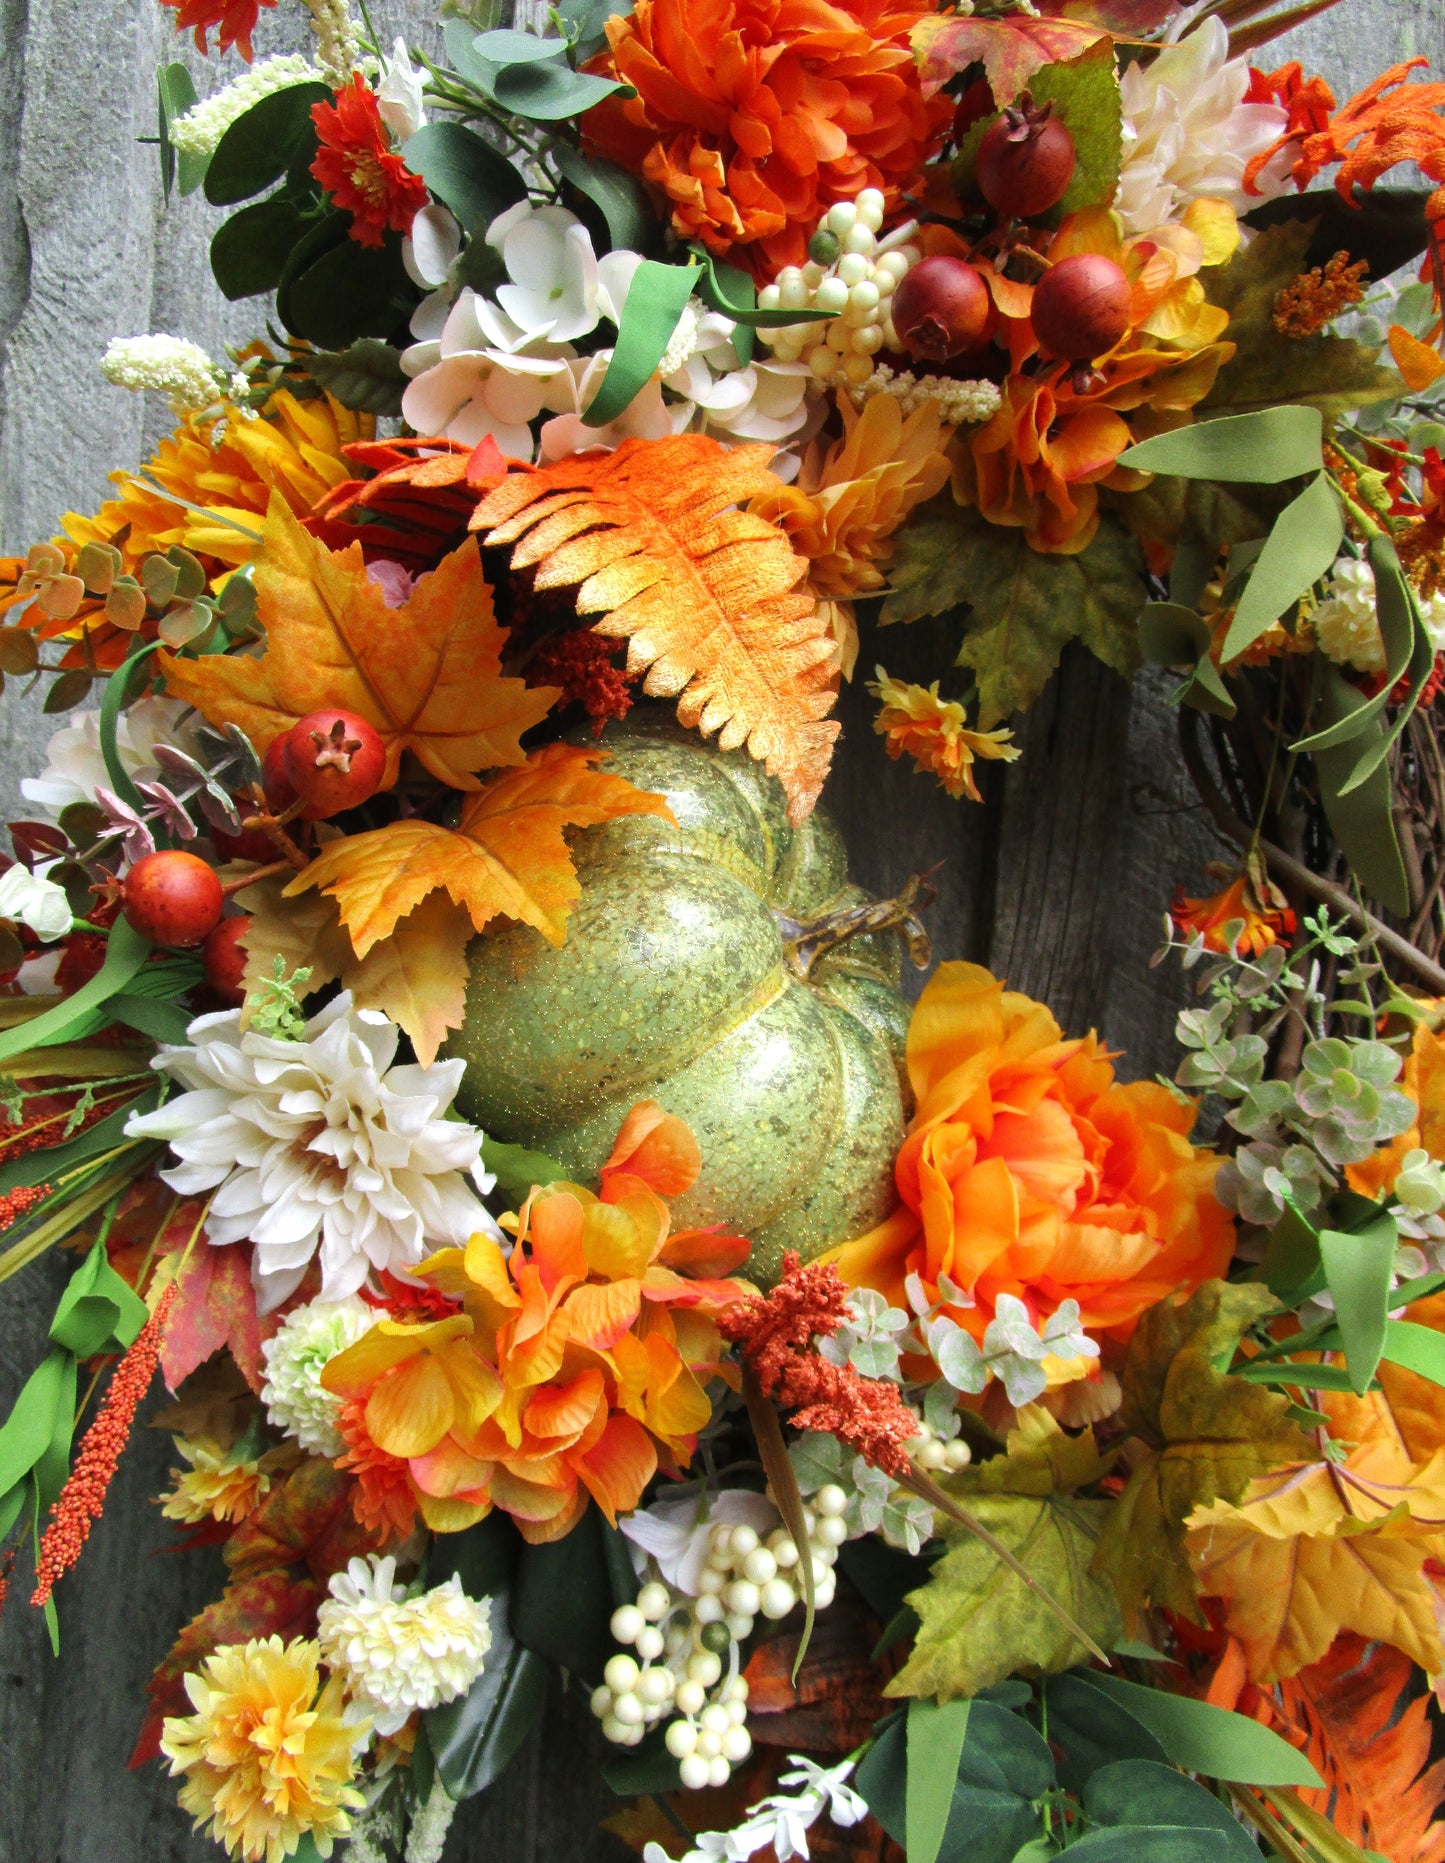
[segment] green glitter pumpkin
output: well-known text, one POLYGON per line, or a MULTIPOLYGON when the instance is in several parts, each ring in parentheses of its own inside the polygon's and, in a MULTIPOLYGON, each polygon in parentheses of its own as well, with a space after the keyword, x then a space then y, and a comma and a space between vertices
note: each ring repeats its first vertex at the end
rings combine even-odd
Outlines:
POLYGON ((920 943, 923 933, 907 911, 874 906, 847 880, 842 839, 820 810, 792 829, 780 787, 744 752, 723 753, 658 712, 639 709, 605 735, 606 771, 666 797, 679 826, 648 817, 625 818, 576 836, 574 852, 582 890, 560 949, 520 924, 471 944, 466 1021, 447 1049, 469 1063, 457 1106, 493 1138, 543 1151, 580 1182, 594 1178, 626 1113, 639 1099, 654 1098, 689 1124, 700 1142, 703 1164, 698 1184, 672 1205, 676 1228, 722 1222, 754 1241, 750 1272, 765 1281, 776 1278, 785 1248, 809 1258, 872 1227, 895 1207, 892 1167, 906 1118, 900 1066, 909 1008, 899 991, 899 940, 890 929, 853 931, 858 924, 905 922, 920 943))

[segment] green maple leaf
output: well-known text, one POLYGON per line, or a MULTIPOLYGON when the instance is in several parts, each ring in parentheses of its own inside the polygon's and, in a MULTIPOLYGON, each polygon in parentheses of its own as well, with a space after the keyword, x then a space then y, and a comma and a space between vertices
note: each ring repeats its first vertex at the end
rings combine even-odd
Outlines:
POLYGON ((1279 292, 1304 270, 1313 227, 1306 222, 1289 222, 1261 231, 1223 267, 1209 268, 1200 275, 1210 301, 1229 311, 1230 323, 1224 338, 1236 345, 1236 356, 1221 369, 1213 389, 1201 405, 1199 413, 1239 413, 1288 401, 1318 406, 1330 419, 1351 409, 1395 398, 1405 386, 1394 368, 1381 366, 1376 353, 1347 338, 1320 335, 1299 339, 1281 339, 1273 324, 1274 303, 1279 292))
POLYGON ((958 609, 964 636, 957 663, 974 670, 979 683, 981 727, 987 729, 1033 702, 1054 672, 1066 642, 1077 637, 1103 662, 1128 679, 1138 667, 1137 618, 1144 593, 1140 549, 1115 517, 1105 514, 1090 547, 1076 555, 1041 554, 1028 546, 1020 531, 988 523, 977 510, 958 507, 947 490, 920 509, 901 535, 881 619, 885 625, 958 609))
MULTIPOLYGON (((1121 1620, 1110 1584, 1090 1569, 1109 1504, 1071 1491, 1102 1478, 1113 1460, 1098 1454, 1091 1429, 1073 1439, 1040 1407, 1026 1407, 1008 1440, 1007 1452, 941 1484, 1018 1557, 1032 1575, 1105 1649, 1119 1638, 1121 1620)), ((1049 1608, 982 1543, 940 1512, 938 1528, 952 1543, 925 1585, 907 1598, 921 1621, 912 1654, 884 1691, 891 1696, 967 1697, 1012 1674, 1057 1673, 1086 1659, 1088 1651, 1049 1608)))
POLYGON ((1122 1421, 1148 1448, 1104 1526, 1094 1564, 1114 1582, 1127 1629, 1133 1634, 1141 1612, 1152 1604, 1198 1621, 1195 1585, 1184 1549, 1184 1521, 1190 1513, 1217 1500, 1237 1503, 1251 1480, 1284 1463, 1309 1459, 1312 1446, 1287 1417, 1287 1398, 1221 1372, 1248 1328, 1280 1306, 1264 1286, 1213 1281, 1205 1283, 1183 1307, 1165 1302, 1145 1313, 1132 1338, 1122 1374, 1122 1421))

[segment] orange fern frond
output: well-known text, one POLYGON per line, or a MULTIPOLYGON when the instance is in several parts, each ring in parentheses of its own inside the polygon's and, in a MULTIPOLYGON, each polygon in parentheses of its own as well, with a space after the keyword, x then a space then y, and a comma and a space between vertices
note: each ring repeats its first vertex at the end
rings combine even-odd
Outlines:
POLYGON ((538 590, 577 586, 577 608, 600 636, 628 640, 628 676, 646 673, 645 692, 678 697, 678 719, 730 749, 743 745, 783 784, 795 823, 810 813, 824 780, 839 727, 827 719, 838 690, 831 638, 798 584, 807 567, 775 524, 737 507, 777 486, 767 468, 771 447, 726 447, 696 434, 648 441, 629 439, 613 453, 574 456, 547 467, 515 472, 481 500, 470 521, 487 545, 512 546, 512 568, 535 567, 538 590))

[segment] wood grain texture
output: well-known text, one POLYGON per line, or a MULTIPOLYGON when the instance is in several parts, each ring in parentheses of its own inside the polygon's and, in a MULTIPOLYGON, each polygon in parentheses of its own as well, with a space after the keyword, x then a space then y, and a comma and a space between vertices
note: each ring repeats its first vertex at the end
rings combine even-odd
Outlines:
MULTIPOLYGON (((137 461, 166 424, 164 409, 101 384, 96 364, 110 336, 162 329, 219 348, 255 333, 255 305, 225 306, 210 284, 205 245, 217 215, 198 199, 162 206, 152 134, 155 65, 187 56, 204 92, 219 82, 146 0, 0 0, 0 391, 0 547, 13 552, 52 532, 64 510, 94 508, 113 466, 137 461)), ((843 697, 844 755, 826 797, 846 829, 858 878, 876 891, 895 892, 910 874, 942 860, 932 924, 937 956, 981 960, 1047 1000, 1072 1032, 1096 1023, 1133 1075, 1168 1069, 1178 973, 1146 969, 1173 882, 1198 887, 1218 843, 1199 818, 1176 760, 1164 679, 1143 675, 1132 689, 1075 653, 1022 730, 1023 761, 985 770, 986 807, 958 803, 885 755, 860 686, 843 697)), ((58 1590, 65 1644, 57 1665, 18 1585, 0 1629, 0 1863, 213 1863, 220 1852, 189 1829, 161 1767, 126 1772, 147 1675, 182 1623, 218 1591, 221 1565, 215 1553, 171 1554, 151 1498, 165 1481, 169 1442, 139 1430, 78 1573, 58 1590)), ((598 1742, 583 1697, 557 1690, 541 1728, 505 1782, 460 1816, 446 1851, 447 1863, 555 1863, 559 1858, 620 1859, 628 1853, 596 1826, 609 1801, 597 1775, 598 1742)), ((1439 48, 1442 0, 1351 0, 1268 53, 1326 69, 1341 96, 1391 59, 1439 48)), ((64 1267, 45 1262, 6 1286, 0 1296, 0 1415, 39 1357, 64 1267)), ((0 808, 15 813, 20 776, 37 769, 53 723, 9 693, 0 703, 0 808)), ((923 674, 940 645, 919 625, 886 639, 889 670, 923 674)), ((262 16, 257 55, 304 46, 304 18, 295 6, 262 16)), ((425 0, 371 6, 383 32, 431 24, 425 0)))

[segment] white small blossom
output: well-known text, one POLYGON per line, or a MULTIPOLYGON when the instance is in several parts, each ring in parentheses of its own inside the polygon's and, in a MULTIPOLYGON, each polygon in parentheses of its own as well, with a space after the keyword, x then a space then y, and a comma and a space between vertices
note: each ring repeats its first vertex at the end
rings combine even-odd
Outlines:
POLYGON ((0 919, 23 922, 42 942, 52 943, 67 936, 72 928, 73 919, 67 895, 61 886, 38 873, 33 873, 17 861, 0 876, 0 919))
POLYGON ((296 1308, 284 1320, 273 1337, 261 1344, 267 1375, 261 1391, 269 1422, 311 1453, 329 1458, 341 1455, 346 1445, 334 1426, 342 1401, 321 1386, 320 1375, 331 1359, 354 1344, 376 1323, 378 1314, 357 1296, 335 1302, 314 1301, 296 1308))
MULTIPOLYGON (((23 779, 20 786, 24 799, 45 809, 55 819, 71 803, 95 804, 97 790, 111 784, 100 745, 98 710, 72 713, 69 722, 48 740, 46 765, 40 776, 23 779)), ((155 753, 157 745, 169 745, 191 753, 195 749, 193 730, 182 723, 189 709, 179 700, 143 696, 118 714, 115 745, 122 767, 135 782, 155 782, 163 773, 155 753)))
POLYGON ((231 125, 266 96, 298 84, 317 80, 321 74, 306 58, 298 55, 277 55, 258 62, 231 83, 197 103, 170 124, 170 141, 178 153, 204 161, 210 157, 231 125))
POLYGON ((1229 33, 1223 21, 1212 15, 1180 42, 1163 50, 1149 62, 1128 63, 1119 79, 1123 111, 1123 161, 1114 205, 1128 235, 1145 233, 1178 220, 1191 202, 1201 198, 1223 199, 1240 213, 1292 188, 1289 151, 1262 171, 1255 194, 1245 194, 1242 178, 1251 159, 1271 145, 1287 127, 1287 112, 1276 103, 1245 103, 1250 80, 1248 57, 1229 58, 1229 33))
POLYGON ((895 371, 889 364, 880 364, 866 381, 848 391, 855 405, 860 408, 874 395, 884 393, 898 401, 904 414, 909 415, 929 401, 937 402, 942 419, 953 425, 978 424, 989 421, 1001 406, 1001 393, 997 385, 986 380, 961 380, 929 374, 917 375, 907 370, 895 371))
MULTIPOLYGON (((867 1804, 847 1782, 856 1763, 849 1758, 828 1769, 797 1753, 788 1755, 794 1770, 781 1774, 779 1784, 804 1787, 797 1795, 771 1794, 750 1808, 743 1823, 728 1832, 701 1832, 681 1863, 745 1863, 759 1851, 770 1847, 779 1863, 810 1856, 807 1832, 824 1812, 838 1826, 851 1827, 867 1816, 867 1804)), ((660 1843, 649 1842, 643 1850, 644 1863, 670 1863, 660 1843)))
POLYGON ((398 142, 404 142, 427 123, 423 91, 425 72, 411 64, 408 48, 404 37, 397 35, 391 58, 383 62, 382 77, 376 93, 379 115, 398 142))
POLYGON ((447 1837, 458 1805, 447 1792, 439 1776, 434 1779, 426 1804, 414 1817, 407 1835, 402 1863, 441 1863, 447 1837))
POLYGON ((101 360, 101 372, 109 383, 135 391, 154 391, 166 393, 177 419, 213 406, 224 391, 226 377, 196 343, 162 333, 112 339, 101 360))
POLYGON ((1387 662, 1376 611, 1376 592, 1373 574, 1366 560, 1342 556, 1335 564, 1326 587, 1326 597, 1309 615, 1321 650, 1331 661, 1367 673, 1384 671, 1387 662))
POLYGON ((489 1623, 490 1599, 474 1600, 466 1595, 455 1572, 446 1582, 412 1598, 394 1580, 396 1559, 374 1555, 354 1559, 330 1579, 330 1598, 321 1604, 318 1615, 318 1636, 324 1661, 341 1679, 348 1698, 366 1712, 378 1734, 396 1734, 414 1712, 431 1709, 463 1695, 481 1673, 493 1638, 489 1623))
POLYGON ((361 63, 361 40, 359 27, 351 14, 348 0, 306 0, 312 19, 312 27, 317 43, 317 63, 325 80, 337 91, 350 83, 353 73, 361 63))
POLYGON ((619 1528, 640 1552, 633 1559, 640 1573, 648 1553, 653 1557, 664 1579, 676 1590, 696 1597, 709 1552, 711 1530, 719 1524, 751 1526, 762 1539, 779 1525, 780 1513, 767 1497, 750 1490, 729 1488, 713 1495, 704 1513, 702 1491, 682 1497, 664 1499, 619 1518, 619 1528))
POLYGON ((381 1012, 355 1009, 344 991, 304 1024, 296 1041, 242 1030, 240 1009, 205 1015, 190 1023, 187 1046, 164 1046, 151 1063, 187 1089, 155 1111, 128 1119, 126 1134, 166 1140, 179 1163, 159 1175, 184 1197, 211 1193, 206 1236, 215 1247, 247 1240, 254 1245, 252 1269, 261 1311, 270 1311, 295 1290, 313 1257, 320 1259, 323 1299, 354 1294, 372 1269, 404 1272, 439 1246, 462 1246, 479 1230, 503 1238, 465 1180, 468 1173, 482 1191, 493 1184, 479 1163, 481 1135, 473 1126, 445 1116, 461 1082, 463 1061, 393 1067, 400 1031, 381 1012))

